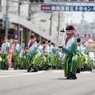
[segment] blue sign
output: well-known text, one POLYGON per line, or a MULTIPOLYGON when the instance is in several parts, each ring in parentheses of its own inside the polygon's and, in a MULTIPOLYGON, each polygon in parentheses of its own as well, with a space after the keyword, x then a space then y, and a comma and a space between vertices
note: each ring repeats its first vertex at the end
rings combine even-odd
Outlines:
POLYGON ((19 33, 18 29, 17 31, 16 29, 14 32, 14 35, 18 35, 19 33))
POLYGON ((95 6, 70 6, 56 5, 41 5, 41 11, 71 11, 84 12, 95 12, 95 6))

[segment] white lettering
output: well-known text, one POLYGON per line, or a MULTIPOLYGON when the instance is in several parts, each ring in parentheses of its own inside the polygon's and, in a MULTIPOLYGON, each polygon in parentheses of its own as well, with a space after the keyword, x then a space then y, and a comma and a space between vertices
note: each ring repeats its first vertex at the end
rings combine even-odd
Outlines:
POLYGON ((83 6, 79 6, 79 11, 82 11, 83 10, 83 6))
POLYGON ((85 5, 84 7, 84 11, 88 11, 88 9, 85 5))
POLYGON ((69 5, 68 7, 67 5, 65 8, 66 11, 69 11, 70 9, 69 5))
POLYGON ((53 6, 52 5, 51 10, 55 11, 57 9, 55 8, 57 7, 53 6))
POLYGON ((61 11, 64 11, 64 6, 61 6, 61 11))
POLYGON ((60 11, 60 6, 56 6, 56 11, 60 11))
POLYGON ((79 8, 77 7, 79 6, 75 6, 75 11, 78 11, 79 8))
POLYGON ((73 6, 71 6, 70 9, 70 11, 74 11, 73 6))

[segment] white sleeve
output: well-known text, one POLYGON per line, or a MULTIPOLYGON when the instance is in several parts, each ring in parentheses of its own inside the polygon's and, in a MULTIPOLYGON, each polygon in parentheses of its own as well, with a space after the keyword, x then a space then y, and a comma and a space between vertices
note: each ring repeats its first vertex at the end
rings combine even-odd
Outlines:
POLYGON ((4 50, 4 44, 2 44, 1 48, 1 52, 5 51, 4 50))
POLYGON ((28 48, 29 48, 31 41, 31 39, 28 44, 28 48))

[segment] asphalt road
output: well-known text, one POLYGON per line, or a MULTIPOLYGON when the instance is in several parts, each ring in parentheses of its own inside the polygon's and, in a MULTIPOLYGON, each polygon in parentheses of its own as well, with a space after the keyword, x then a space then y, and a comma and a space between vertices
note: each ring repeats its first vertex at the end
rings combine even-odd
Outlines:
POLYGON ((77 78, 79 78, 76 80, 66 80, 63 73, 63 70, 55 70, 41 71, 33 73, 27 73, 26 70, 12 70, 4 71, 0 70, 0 95, 95 95, 95 71, 89 72, 83 72, 79 74, 77 74, 77 78))

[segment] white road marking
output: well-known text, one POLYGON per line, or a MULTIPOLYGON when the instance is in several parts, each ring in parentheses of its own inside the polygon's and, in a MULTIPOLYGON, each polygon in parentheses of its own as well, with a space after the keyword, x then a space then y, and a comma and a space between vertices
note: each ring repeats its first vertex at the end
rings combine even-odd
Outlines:
MULTIPOLYGON (((52 72, 54 73, 64 73, 64 70, 56 70, 54 71, 52 72)), ((82 74, 88 74, 93 73, 89 71, 85 71, 83 72, 79 72, 82 74)))
POLYGON ((16 72, 18 73, 19 72, 27 72, 27 70, 0 70, 0 72, 7 73, 11 73, 14 72, 12 73, 16 72))
POLYGON ((63 70, 57 70, 53 71, 53 73, 63 73, 65 71, 63 70))
POLYGON ((32 72, 28 73, 18 74, 17 76, 17 73, 15 73, 16 75, 9 75, 0 76, 0 78, 13 77, 18 76, 16 77, 21 76, 34 75, 44 73, 46 71, 41 71, 37 72, 32 72))
POLYGON ((81 72, 79 73, 86 74, 90 74, 92 72, 88 71, 83 71, 85 72, 81 72))

